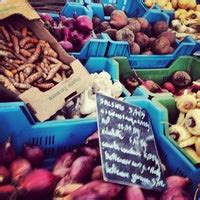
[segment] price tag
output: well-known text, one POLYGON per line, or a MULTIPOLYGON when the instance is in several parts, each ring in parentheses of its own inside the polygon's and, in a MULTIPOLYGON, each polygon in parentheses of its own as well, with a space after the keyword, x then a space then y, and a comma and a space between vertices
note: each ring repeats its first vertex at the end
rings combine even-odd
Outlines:
POLYGON ((128 104, 100 94, 96 94, 97 102, 98 124, 101 158, 103 169, 104 180, 125 185, 138 185, 142 188, 160 191, 164 190, 166 185, 164 176, 162 172, 160 162, 157 151, 153 132, 148 114, 145 110, 139 107, 130 105, 128 104))

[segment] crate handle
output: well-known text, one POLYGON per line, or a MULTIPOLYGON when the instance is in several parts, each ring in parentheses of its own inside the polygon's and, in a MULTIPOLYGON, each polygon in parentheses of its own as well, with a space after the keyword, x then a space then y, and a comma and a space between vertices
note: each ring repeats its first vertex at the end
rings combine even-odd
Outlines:
POLYGON ((198 186, 194 194, 194 200, 198 200, 197 197, 198 193, 200 190, 200 184, 198 184, 198 186))

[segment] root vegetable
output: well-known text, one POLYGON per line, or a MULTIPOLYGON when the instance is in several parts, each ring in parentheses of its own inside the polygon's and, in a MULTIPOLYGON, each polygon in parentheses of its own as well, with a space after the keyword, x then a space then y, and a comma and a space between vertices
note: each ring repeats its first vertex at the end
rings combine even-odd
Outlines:
POLYGON ((124 12, 124 11, 119 10, 115 10, 111 13, 110 20, 110 24, 113 28, 118 29, 122 28, 128 24, 128 19, 125 13, 124 12))
POLYGON ((170 44, 169 40, 165 37, 161 37, 157 39, 153 42, 152 47, 152 51, 156 53, 157 54, 169 54, 171 50, 170 49, 170 44))
POLYGON ((28 30, 27 27, 23 27, 22 29, 21 27, 21 34, 23 38, 27 37, 28 30))
POLYGON ((153 55, 153 52, 149 50, 145 51, 140 55, 153 55))
POLYGON ((148 29, 149 23, 145 18, 139 18, 137 19, 141 25, 141 31, 145 31, 144 32, 148 29))
POLYGON ((100 165, 98 166, 97 166, 93 169, 91 177, 92 180, 102 180, 103 178, 102 166, 100 165))
POLYGON ((128 29, 126 28, 122 28, 124 29, 121 29, 117 31, 115 36, 116 38, 116 40, 121 41, 126 41, 130 44, 132 44, 134 41, 135 37, 133 33, 128 29))
POLYGON ((89 18, 89 17, 85 15, 80 15, 82 16, 78 16, 76 20, 76 26, 79 31, 88 32, 92 31, 93 30, 93 26, 92 22, 89 18))
POLYGON ((4 85, 3 86, 12 92, 17 95, 19 95, 19 92, 10 81, 9 79, 2 75, 0 75, 0 83, 4 85))
POLYGON ((82 156, 78 158, 73 162, 73 163, 71 167, 70 176, 71 180, 75 182, 84 182, 88 177, 91 173, 93 169, 93 166, 94 162, 92 157, 86 156, 82 156))
POLYGON ((10 42, 11 41, 10 36, 8 32, 4 26, 0 26, 0 31, 8 42, 10 42))
POLYGON ((46 80, 51 80, 55 75, 61 67, 62 63, 60 63, 52 65, 53 67, 49 72, 48 76, 47 76, 46 80))
POLYGON ((12 180, 12 182, 17 183, 28 174, 31 170, 31 165, 27 160, 22 158, 17 158, 19 159, 14 160, 11 164, 10 168, 12 180))
POLYGON ((56 177, 50 172, 44 169, 37 169, 32 171, 19 183, 18 188, 21 198, 23 198, 25 200, 47 199, 51 199, 55 188, 57 183, 59 179, 56 177))
POLYGON ((27 62, 30 63, 34 63, 39 57, 41 52, 41 48, 40 44, 41 43, 37 44, 35 51, 32 55, 32 56, 28 58, 27 62))
POLYGON ((137 19, 133 18, 129 18, 128 21, 128 23, 134 27, 136 32, 139 32, 141 29, 141 25, 139 21, 137 19))
POLYGON ((139 187, 140 186, 126 186, 124 193, 124 198, 122 199, 127 200, 145 200, 145 199, 144 195, 142 191, 139 187))
POLYGON ((28 84, 32 83, 42 77, 42 74, 39 72, 37 72, 33 74, 28 77, 25 81, 25 83, 29 83, 28 84))
POLYGON ((19 43, 21 48, 25 48, 24 47, 27 43, 31 43, 36 44, 38 43, 38 39, 37 39, 33 37, 28 36, 26 37, 22 39, 21 39, 19 43))
POLYGON ((158 35, 162 33, 163 32, 167 31, 168 27, 167 23, 163 21, 160 21, 156 22, 153 26, 153 30, 156 35, 158 35))
POLYGON ((174 94, 175 94, 176 90, 175 86, 170 82, 166 82, 163 84, 163 88, 168 90, 170 92, 174 94))
POLYGON ((189 183, 189 178, 186 178, 174 175, 175 176, 170 176, 166 178, 166 181, 168 189, 173 188, 178 188, 176 187, 181 188, 182 188, 182 189, 186 187, 189 183))
POLYGON ((110 16, 115 9, 115 7, 111 4, 107 4, 109 5, 105 5, 104 8, 104 12, 105 16, 110 16))
POLYGON ((140 54, 140 47, 137 43, 133 42, 131 46, 131 54, 140 54))
POLYGON ((116 36, 117 30, 115 29, 110 28, 110 29, 105 30, 105 34, 106 32, 112 40, 116 40, 116 36))
POLYGON ((16 190, 14 186, 10 185, 2 185, 4 186, 0 186, 0 200, 5 200, 12 199, 10 198, 14 196, 13 195, 16 190))
POLYGON ((46 90, 50 89, 56 85, 53 83, 39 83, 41 84, 36 84, 37 87, 42 90, 46 90))
POLYGON ((44 159, 44 153, 42 149, 37 146, 33 145, 24 145, 23 150, 23 157, 29 161, 31 163, 32 167, 39 167, 41 166, 44 159))
POLYGON ((141 48, 144 48, 148 46, 149 42, 149 37, 145 34, 141 32, 138 32, 137 34, 136 32, 135 41, 141 48))
POLYGON ((73 49, 73 44, 71 42, 67 41, 61 41, 59 42, 62 47, 68 52, 72 51, 73 49))
POLYGON ((164 31, 166 32, 162 32, 158 37, 162 37, 162 36, 167 38, 169 41, 172 46, 174 44, 176 40, 176 36, 175 33, 174 33, 171 31, 164 31))
POLYGON ((20 50, 19 46, 19 42, 18 38, 14 35, 11 35, 11 39, 14 47, 14 49, 17 54, 19 54, 19 50, 20 50))
POLYGON ((26 57, 30 57, 32 55, 30 51, 24 49, 20 49, 20 54, 22 54, 22 56, 26 57))
POLYGON ((185 87, 189 85, 190 83, 191 85, 191 79, 192 81, 191 77, 187 72, 183 71, 177 71, 173 74, 172 79, 172 83, 176 86, 181 87, 185 87))

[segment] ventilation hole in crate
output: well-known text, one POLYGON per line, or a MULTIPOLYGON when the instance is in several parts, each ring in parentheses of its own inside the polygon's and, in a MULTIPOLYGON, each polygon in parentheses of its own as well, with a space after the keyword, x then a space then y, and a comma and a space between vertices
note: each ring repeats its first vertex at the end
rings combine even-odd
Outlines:
POLYGON ((39 141, 39 145, 42 145, 42 137, 40 137, 39 141))
POLYGON ((32 138, 32 143, 34 146, 35 142, 35 138, 32 138))
POLYGON ((54 145, 55 141, 55 136, 52 136, 52 145, 54 145))
POLYGON ((52 139, 51 141, 51 136, 49 136, 49 144, 51 144, 51 143, 52 139))

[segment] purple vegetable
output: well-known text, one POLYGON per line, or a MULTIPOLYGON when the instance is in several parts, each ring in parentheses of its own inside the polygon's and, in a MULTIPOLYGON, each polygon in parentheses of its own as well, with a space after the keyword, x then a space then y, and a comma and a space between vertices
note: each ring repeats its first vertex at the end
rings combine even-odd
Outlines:
POLYGON ((80 15, 82 16, 77 17, 76 22, 76 26, 78 30, 86 32, 89 32, 93 30, 93 25, 92 20, 88 17, 84 15, 80 15))
POLYGON ((65 41, 70 39, 71 31, 68 27, 64 27, 62 30, 63 40, 65 41))
POLYGON ((54 27, 52 31, 53 36, 59 41, 61 41, 63 37, 62 33, 63 29, 62 27, 54 27))
POLYGON ((76 31, 71 32, 71 36, 69 40, 73 45, 75 51, 79 51, 82 47, 84 36, 83 34, 75 30, 76 31))
POLYGON ((72 51, 73 50, 73 46, 71 42, 67 41, 61 41, 59 42, 62 47, 68 52, 72 51))
POLYGON ((41 13, 39 14, 41 18, 44 22, 48 22, 52 24, 54 20, 53 19, 48 13, 41 13))
POLYGON ((76 20, 73 18, 66 18, 66 19, 62 21, 63 26, 65 26, 72 30, 76 29, 75 28, 75 26, 76 20))

